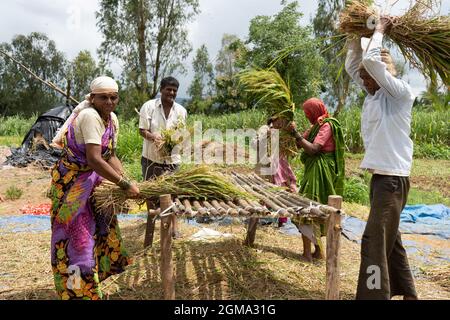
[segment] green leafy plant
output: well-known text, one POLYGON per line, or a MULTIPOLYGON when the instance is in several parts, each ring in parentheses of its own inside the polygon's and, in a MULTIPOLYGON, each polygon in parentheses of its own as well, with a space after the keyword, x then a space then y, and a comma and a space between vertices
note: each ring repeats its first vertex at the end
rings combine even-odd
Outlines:
POLYGON ((6 199, 13 200, 13 201, 16 200, 20 199, 23 194, 23 191, 15 186, 10 186, 6 191, 6 199))

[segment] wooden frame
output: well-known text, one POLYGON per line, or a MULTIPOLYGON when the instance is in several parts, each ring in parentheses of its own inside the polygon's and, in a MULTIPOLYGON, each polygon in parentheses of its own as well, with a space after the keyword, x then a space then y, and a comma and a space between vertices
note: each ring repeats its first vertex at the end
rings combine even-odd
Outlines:
MULTIPOLYGON (((326 256, 326 289, 325 300, 339 300, 340 280, 340 263, 341 216, 340 211, 342 204, 342 196, 329 196, 328 205, 338 210, 330 212, 328 220, 326 256)), ((173 270, 172 255, 172 230, 171 215, 161 217, 161 229, 160 233, 161 249, 161 257, 160 268, 162 284, 164 292, 164 300, 175 300, 175 282, 173 270)), ((145 247, 152 245, 154 234, 154 221, 156 216, 161 212, 172 206, 172 200, 171 195, 162 195, 160 198, 160 209, 150 212, 147 219, 147 226, 145 238, 145 247)), ((245 245, 252 247, 254 244, 259 217, 250 217, 247 232, 247 236, 244 242, 245 245)))

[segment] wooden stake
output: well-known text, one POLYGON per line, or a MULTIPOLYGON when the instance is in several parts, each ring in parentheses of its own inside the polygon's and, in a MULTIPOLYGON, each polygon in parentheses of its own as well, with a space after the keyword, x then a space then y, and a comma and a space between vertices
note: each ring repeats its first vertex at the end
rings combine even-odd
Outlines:
MULTIPOLYGON (((160 267, 163 290, 164 290, 164 300, 175 300, 175 290, 173 270, 172 259, 172 231, 173 227, 171 223, 172 221, 172 215, 161 217, 161 229, 160 233, 161 255, 161 263, 160 267)), ((161 213, 172 205, 171 195, 161 195, 160 197, 161 213)))
POLYGON ((144 244, 144 248, 151 247, 152 247, 153 243, 155 224, 155 218, 160 212, 161 211, 151 209, 153 206, 152 202, 148 201, 147 202, 147 212, 148 212, 146 228, 144 244))
POLYGON ((258 226, 259 218, 251 217, 250 219, 249 217, 249 222, 248 226, 246 239, 244 241, 244 245, 248 246, 249 247, 253 247, 255 239, 257 227, 258 226))
MULTIPOLYGON (((339 264, 340 258, 340 249, 341 227, 341 215, 335 212, 330 214, 328 222, 327 237, 326 260, 326 300, 339 300, 340 280, 340 268, 339 264)), ((328 205, 340 210, 342 205, 342 196, 329 196, 328 201, 328 205)))

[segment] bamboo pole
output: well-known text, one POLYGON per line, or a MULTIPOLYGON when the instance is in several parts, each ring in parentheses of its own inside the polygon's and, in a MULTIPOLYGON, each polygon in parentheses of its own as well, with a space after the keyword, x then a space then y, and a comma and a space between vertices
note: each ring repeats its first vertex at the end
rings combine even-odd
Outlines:
POLYGON ((249 184, 239 176, 235 175, 237 177, 238 181, 242 182, 241 186, 248 192, 258 198, 263 202, 265 203, 265 205, 276 211, 283 216, 287 215, 288 211, 281 206, 273 201, 272 200, 274 199, 269 199, 263 196, 254 190, 251 184, 249 184))
POLYGON ((253 190, 257 192, 261 195, 263 196, 264 201, 266 200, 264 199, 269 199, 278 206, 280 207, 280 209, 284 207, 285 205, 280 201, 271 193, 267 191, 266 191, 258 185, 254 183, 257 183, 249 178, 247 178, 243 176, 241 176, 242 180, 246 182, 249 186, 253 188, 253 190))
POLYGON ((199 202, 199 201, 196 200, 192 203, 194 207, 198 212, 201 216, 209 215, 208 214, 207 210, 203 207, 201 205, 199 202))
POLYGON ((223 201, 220 201, 219 204, 225 209, 226 209, 227 214, 231 215, 232 216, 238 216, 239 214, 238 210, 237 209, 229 205, 223 201))
POLYGON ((227 201, 227 203, 228 205, 236 210, 238 215, 242 215, 249 216, 251 213, 243 208, 240 207, 236 205, 236 204, 231 201, 227 201))
POLYGON ((213 217, 218 216, 219 216, 219 214, 218 210, 217 210, 207 201, 202 201, 203 205, 203 207, 205 207, 208 211, 209 209, 209 211, 213 217))
POLYGON ((227 210, 225 209, 221 206, 219 204, 217 200, 211 200, 211 202, 210 202, 212 206, 216 209, 220 216, 221 215, 225 215, 227 214, 227 210))
POLYGON ((36 79, 50 88, 65 96, 66 98, 71 100, 77 104, 77 106, 80 102, 76 100, 76 99, 69 95, 60 88, 56 86, 53 82, 47 81, 46 81, 41 78, 27 67, 20 62, 4 51, 0 49, 0 53, 12 60, 14 62, 36 79))
POLYGON ((193 209, 192 211, 192 206, 188 199, 184 199, 186 200, 182 200, 184 201, 182 202, 185 207, 185 211, 188 215, 192 217, 193 215, 194 217, 193 209))
POLYGON ((178 210, 185 214, 186 214, 186 209, 185 207, 177 197, 175 200, 175 202, 177 206, 178 210))
MULTIPOLYGON (((173 272, 172 257, 172 232, 173 228, 171 215, 161 217, 161 229, 160 233, 161 255, 161 263, 160 267, 163 290, 164 290, 164 300, 175 300, 175 288, 173 272)), ((160 198, 160 203, 162 212, 168 208, 172 205, 171 195, 161 195, 160 198)))
MULTIPOLYGON (((339 300, 340 278, 340 267, 339 263, 340 259, 340 249, 341 227, 341 215, 338 213, 332 213, 329 217, 327 233, 326 263, 326 300, 339 300)), ((337 209, 341 209, 342 203, 342 196, 329 196, 328 205, 337 209)))

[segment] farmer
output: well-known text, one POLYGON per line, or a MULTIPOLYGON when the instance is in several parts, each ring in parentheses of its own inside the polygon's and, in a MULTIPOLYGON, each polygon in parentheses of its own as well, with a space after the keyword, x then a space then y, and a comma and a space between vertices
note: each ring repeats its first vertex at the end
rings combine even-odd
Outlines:
POLYGON ((99 77, 92 81, 90 88, 92 92, 86 98, 74 111, 53 142, 63 148, 63 155, 51 171, 52 179, 50 193, 52 199, 51 220, 51 261, 57 293, 61 299, 102 299, 102 293, 99 287, 99 282, 114 274, 121 273, 130 261, 122 245, 119 227, 116 216, 96 207, 92 194, 94 189, 104 178, 116 184, 133 197, 139 195, 139 189, 124 178, 122 165, 116 155, 118 121, 114 111, 119 100, 117 83, 109 77, 99 77))
MULTIPOLYGON (((258 174, 265 175, 262 168, 268 166, 272 163, 274 166, 275 170, 269 178, 273 184, 288 188, 289 192, 297 193, 296 177, 287 159, 286 155, 280 154, 278 157, 278 161, 274 164, 274 159, 269 159, 266 157, 258 162, 255 168, 255 170, 258 174)), ((283 115, 276 114, 269 118, 268 122, 258 130, 257 139, 252 140, 252 149, 253 147, 256 151, 258 147, 258 142, 262 141, 262 139, 268 140, 271 134, 271 130, 285 130, 290 123, 287 114, 283 115)), ((287 217, 280 217, 278 220, 278 227, 281 228, 287 221, 287 217)), ((269 221, 272 223, 271 218, 262 220, 263 223, 269 221)), ((265 144, 260 145, 260 147, 265 144)))
MULTIPOLYGON (((344 144, 342 131, 340 123, 334 118, 330 117, 324 103, 320 99, 312 98, 303 103, 304 112, 312 127, 302 135, 296 131, 296 127, 295 122, 291 124, 290 128, 296 139, 297 147, 304 150, 301 156, 301 160, 305 167, 305 172, 302 180, 300 184, 300 193, 313 200, 326 204, 328 200, 328 195, 343 195, 343 190, 345 169, 344 156, 344 144)), ((325 234, 325 226, 313 222, 303 218, 294 218, 293 223, 297 225, 302 234, 304 249, 303 257, 308 261, 312 261, 312 258, 323 259, 323 246, 320 237, 325 234), (315 252, 311 255, 311 240, 314 240, 315 252)))
POLYGON ((398 230, 401 213, 406 203, 410 186, 409 177, 412 164, 413 144, 409 136, 411 129, 411 112, 415 97, 408 83, 396 78, 395 67, 390 57, 382 48, 383 34, 392 26, 388 18, 381 18, 365 52, 361 48, 359 38, 349 42, 346 64, 347 72, 368 94, 364 102, 362 113, 361 130, 365 148, 365 155, 360 167, 373 173, 370 189, 370 213, 362 239, 360 268, 356 299, 389 299, 396 295, 401 295, 406 299, 418 299, 406 253, 401 240, 401 235, 398 230))
MULTIPOLYGON (((165 77, 160 84, 160 88, 161 98, 150 100, 143 105, 140 111, 140 117, 139 124, 140 134, 144 139, 141 163, 142 169, 142 173, 144 180, 150 180, 162 175, 167 172, 172 172, 177 170, 181 162, 181 157, 177 154, 173 154, 168 157, 164 157, 157 146, 162 142, 161 130, 175 128, 186 123, 187 113, 186 109, 175 101, 180 83, 174 77, 165 77)), ((178 238, 182 235, 178 231, 175 215, 172 216, 173 231, 172 238, 178 238)), ((147 210, 154 209, 154 203, 147 201, 147 210)))

